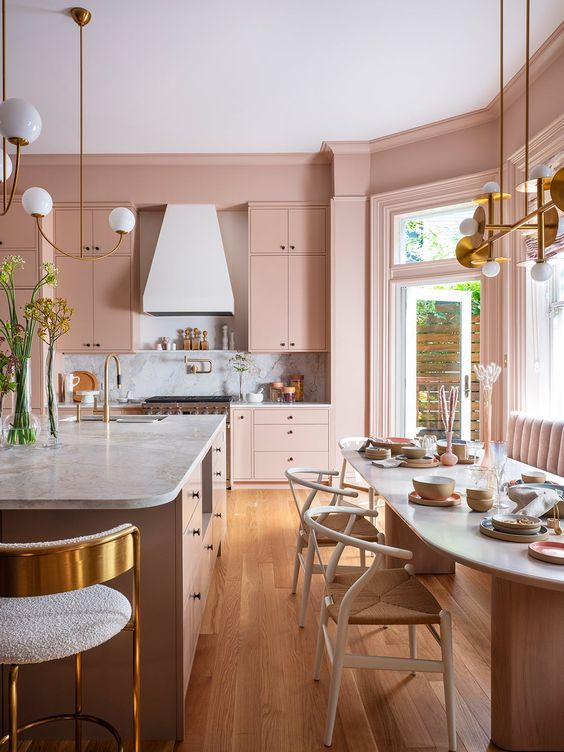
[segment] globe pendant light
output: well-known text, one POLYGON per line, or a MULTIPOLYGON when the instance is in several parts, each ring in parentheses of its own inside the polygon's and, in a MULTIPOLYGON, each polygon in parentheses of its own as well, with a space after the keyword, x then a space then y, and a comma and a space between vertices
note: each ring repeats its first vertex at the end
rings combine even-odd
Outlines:
POLYGON ((91 12, 84 8, 76 7, 70 10, 70 15, 79 28, 80 40, 79 92, 80 124, 80 158, 79 162, 80 182, 79 196, 80 206, 80 248, 78 253, 62 249, 49 239, 43 230, 41 220, 51 212, 53 205, 52 197, 45 189, 38 187, 33 187, 26 190, 22 197, 22 204, 25 211, 36 219, 38 229, 42 237, 56 250, 63 255, 70 258, 83 261, 96 261, 107 257, 117 251, 125 235, 132 231, 135 225, 135 216, 130 210, 124 207, 119 207, 112 210, 109 215, 109 226, 117 234, 118 238, 114 247, 97 255, 84 255, 84 228, 83 224, 84 208, 83 149, 83 94, 84 90, 83 79, 83 29, 91 19, 91 12))
POLYGON ((502 238, 516 231, 526 232, 535 231, 537 235, 537 256, 531 268, 532 280, 539 282, 548 280, 552 275, 552 267, 545 257, 545 249, 553 243, 558 234, 559 220, 557 208, 564 211, 564 167, 553 176, 550 168, 545 165, 538 165, 529 172, 530 24, 530 0, 526 0, 525 119, 525 181, 515 188, 524 194, 524 215, 511 225, 503 222, 503 201, 511 196, 503 192, 503 159, 504 155, 503 138, 503 18, 504 0, 500 0, 500 148, 499 183, 490 182, 483 186, 482 194, 474 200, 478 205, 473 217, 461 222, 460 230, 463 236, 456 246, 456 257, 460 264, 468 268, 482 267, 483 276, 492 277, 500 273, 500 262, 510 260, 505 257, 494 257, 494 244, 502 238), (531 191, 536 191, 536 209, 529 211, 528 195, 531 191), (495 203, 499 203, 498 222, 495 221, 495 203), (550 191, 550 200, 545 200, 545 191, 550 191), (487 218, 481 203, 487 205, 487 218))
POLYGON ((0 216, 5 216, 10 210, 17 187, 20 166, 21 148, 33 143, 40 134, 42 125, 41 118, 35 107, 25 100, 18 98, 6 99, 6 0, 2 0, 2 17, 1 22, 2 44, 2 101, 0 105, 0 134, 2 138, 2 159, 0 163, 0 180, 3 185, 3 198, 0 216), (7 152, 7 141, 16 147, 15 167, 7 152), (9 194, 7 190, 7 183, 13 172, 14 176, 9 194))

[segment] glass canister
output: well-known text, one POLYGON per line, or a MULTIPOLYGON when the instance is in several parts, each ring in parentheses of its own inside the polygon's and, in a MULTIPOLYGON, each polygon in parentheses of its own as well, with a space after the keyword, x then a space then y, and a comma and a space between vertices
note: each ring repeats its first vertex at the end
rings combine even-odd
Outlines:
POLYGON ((295 388, 295 402, 302 402, 304 399, 304 376, 300 374, 294 374, 289 376, 289 385, 295 388))
POLYGON ((282 390, 284 387, 284 382, 277 381, 270 384, 270 402, 282 402, 282 390))
POLYGON ((289 386, 291 387, 283 387, 282 391, 283 397, 283 401, 286 403, 294 403, 296 400, 296 391, 295 387, 289 386))

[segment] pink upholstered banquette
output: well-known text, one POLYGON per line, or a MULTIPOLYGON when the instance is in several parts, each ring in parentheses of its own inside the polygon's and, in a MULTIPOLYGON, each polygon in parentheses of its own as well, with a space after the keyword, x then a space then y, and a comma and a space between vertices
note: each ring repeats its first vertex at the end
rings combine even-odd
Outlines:
POLYGON ((560 476, 564 476, 564 421, 553 421, 546 419, 533 417, 520 412, 512 412, 509 417, 508 428, 508 453, 511 458, 560 476))

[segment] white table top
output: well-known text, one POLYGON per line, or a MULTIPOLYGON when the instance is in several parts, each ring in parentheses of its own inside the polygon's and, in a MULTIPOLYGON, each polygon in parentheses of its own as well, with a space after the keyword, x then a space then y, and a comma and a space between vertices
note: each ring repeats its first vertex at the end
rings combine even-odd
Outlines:
MULTIPOLYGON (((480 521, 491 513, 479 513, 471 511, 463 498, 460 505, 446 508, 424 507, 408 502, 408 495, 413 489, 411 480, 414 476, 435 474, 456 478, 456 491, 463 491, 467 486, 469 465, 458 465, 449 468, 441 465, 427 470, 402 468, 383 469, 373 465, 356 451, 343 451, 343 455, 364 479, 386 499, 387 503, 423 541, 438 552, 472 568, 529 585, 564 591, 564 566, 547 563, 534 559, 528 555, 527 544, 507 542, 486 537, 479 530, 480 521)), ((530 466, 508 459, 506 467, 506 477, 510 479, 520 478, 521 472, 530 466)), ((547 474, 547 479, 564 483, 560 477, 547 474)))

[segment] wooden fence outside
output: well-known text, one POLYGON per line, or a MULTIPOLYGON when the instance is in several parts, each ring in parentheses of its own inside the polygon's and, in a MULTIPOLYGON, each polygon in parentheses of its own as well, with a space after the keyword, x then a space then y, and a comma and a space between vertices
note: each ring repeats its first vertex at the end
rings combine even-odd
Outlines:
MULTIPOLYGON (((443 427, 439 410, 438 392, 441 385, 447 387, 460 385, 460 329, 456 322, 437 323, 435 316, 431 316, 417 326, 416 386, 417 392, 417 414, 418 428, 436 432, 442 435, 443 427)), ((479 439, 480 415, 479 384, 472 369, 470 384, 471 392, 471 438, 479 439)), ((471 364, 480 363, 480 314, 472 316, 471 333, 471 364)), ((460 433, 460 412, 458 408, 454 426, 455 437, 460 433)))

